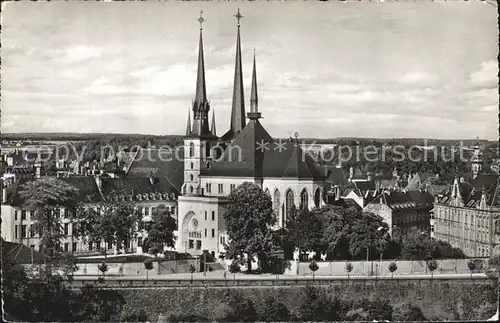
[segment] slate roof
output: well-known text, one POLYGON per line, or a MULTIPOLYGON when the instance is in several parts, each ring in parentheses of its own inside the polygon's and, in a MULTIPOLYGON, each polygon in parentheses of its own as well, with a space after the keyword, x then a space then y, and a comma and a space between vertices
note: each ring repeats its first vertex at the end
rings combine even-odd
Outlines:
POLYGON ((179 149, 173 149, 170 151, 153 148, 143 149, 136 152, 126 172, 127 177, 141 177, 149 179, 151 175, 157 178, 164 178, 169 182, 171 186, 175 187, 178 192, 180 192, 184 179, 184 149, 180 146, 179 149))
MULTIPOLYGON (((486 204, 489 206, 500 206, 500 186, 498 183, 498 175, 490 174, 481 174, 476 178, 468 182, 466 181, 458 183, 459 192, 465 207, 477 207, 481 201, 483 190, 486 195, 486 204)), ((439 203, 445 204, 451 201, 453 189, 453 185, 448 187, 443 191, 441 193, 439 199, 439 203)))
POLYGON ((356 203, 357 202, 350 198, 346 198, 348 199, 340 199, 332 203, 332 205, 336 205, 341 206, 345 208, 349 208, 353 207, 357 209, 357 210, 361 210, 362 209, 361 206, 356 203))
POLYGON ((431 179, 435 178, 435 175, 431 173, 417 173, 410 179, 409 180, 406 189, 411 190, 417 190, 421 189, 424 184, 428 183, 431 179))
POLYGON ((151 179, 146 177, 136 178, 115 178, 101 177, 102 186, 101 191, 104 197, 115 195, 135 196, 138 194, 156 194, 158 193, 165 194, 163 193, 174 194, 176 198, 180 193, 180 190, 173 185, 167 178, 155 178, 151 179))
POLYGON ((341 195, 345 196, 351 192, 352 191, 353 192, 360 197, 362 197, 366 200, 369 201, 380 192, 377 189, 374 181, 357 181, 355 182, 350 182, 346 187, 343 194, 341 195))
MULTIPOLYGON (((87 176, 71 176, 73 177, 62 178, 58 178, 61 180, 73 186, 78 189, 78 193, 77 200, 84 202, 97 202, 103 200, 95 181, 93 177, 87 176)), ((23 206, 26 201, 21 197, 19 193, 22 189, 23 185, 30 181, 37 180, 33 179, 21 178, 16 181, 7 188, 7 199, 6 204, 14 206, 23 206)))
POLYGON ((282 149, 276 149, 279 142, 274 140, 265 129, 258 120, 250 120, 246 126, 236 137, 232 143, 227 147, 219 161, 214 162, 211 168, 201 173, 202 176, 246 177, 250 177, 259 178, 263 177, 324 179, 324 177, 314 164, 312 158, 303 152, 299 146, 289 141, 281 141, 282 149), (265 148, 259 144, 265 144, 265 148))
POLYGON ((353 177, 350 179, 364 179, 368 178, 366 176, 363 172, 359 167, 355 167, 353 170, 353 177))
POLYGON ((42 262, 44 259, 44 255, 41 253, 26 246, 25 245, 6 241, 2 239, 1 240, 2 257, 11 257, 16 263, 23 264, 31 264, 32 257, 33 255, 33 262, 42 262))
POLYGON ((381 197, 384 203, 392 209, 394 210, 411 209, 432 209, 434 198, 432 195, 427 192, 419 191, 384 191, 373 199, 373 203, 379 203, 381 197))
POLYGON ((349 183, 341 167, 324 166, 322 169, 326 178, 326 182, 331 182, 335 185, 341 186, 345 186, 349 183))

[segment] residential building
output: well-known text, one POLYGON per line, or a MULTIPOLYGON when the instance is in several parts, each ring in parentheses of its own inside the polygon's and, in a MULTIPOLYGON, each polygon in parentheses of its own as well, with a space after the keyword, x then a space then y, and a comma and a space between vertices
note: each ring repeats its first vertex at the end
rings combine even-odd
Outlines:
POLYGON ((397 227, 400 234, 406 234, 410 228, 415 227, 421 231, 429 234, 431 230, 430 224, 431 214, 434 199, 432 195, 424 191, 395 191, 385 190, 373 198, 363 209, 362 211, 374 213, 382 217, 389 226, 391 235, 397 227))
POLYGON ((494 254, 499 254, 500 220, 500 192, 499 175, 489 174, 479 174, 468 182, 463 179, 456 179, 453 185, 439 195, 434 206, 433 236, 438 239, 449 242, 454 247, 460 248, 468 257, 489 257, 494 254))

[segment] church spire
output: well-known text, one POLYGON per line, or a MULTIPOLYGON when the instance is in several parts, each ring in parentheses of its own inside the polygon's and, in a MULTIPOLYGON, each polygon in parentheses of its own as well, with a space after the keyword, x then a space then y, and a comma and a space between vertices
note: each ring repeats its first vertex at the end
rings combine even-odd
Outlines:
POLYGON ((254 48, 253 69, 252 75, 251 96, 250 100, 251 104, 250 111, 247 115, 250 120, 257 120, 257 119, 261 118, 261 114, 258 110, 258 101, 257 86, 256 65, 255 53, 255 49, 254 48))
POLYGON ((207 101, 206 89, 205 76, 204 62, 203 41, 202 32, 203 28, 202 25, 205 20, 202 16, 203 11, 201 11, 200 16, 197 20, 200 24, 199 48, 198 59, 197 82, 196 87, 195 102, 199 104, 207 101))
POLYGON ((215 112, 213 109, 212 113, 212 117, 211 132, 213 136, 216 136, 216 125, 215 116, 215 112))
POLYGON ((195 97, 192 105, 193 113, 193 121, 191 129, 191 134, 197 136, 205 136, 210 135, 210 131, 208 121, 208 114, 210 109, 210 105, 207 99, 205 77, 204 59, 202 29, 203 31, 203 24, 205 20, 202 15, 204 11, 200 11, 200 16, 197 20, 200 24, 199 48, 196 87, 195 97))
POLYGON ((188 116, 187 123, 186 132, 186 136, 189 136, 191 133, 191 125, 190 110, 188 110, 188 116))
POLYGON ((231 117, 231 130, 234 135, 245 127, 245 112, 244 99, 243 78, 241 56, 240 26, 240 19, 243 17, 238 9, 237 15, 233 15, 237 18, 237 31, 236 54, 235 67, 234 82, 233 95, 231 117))

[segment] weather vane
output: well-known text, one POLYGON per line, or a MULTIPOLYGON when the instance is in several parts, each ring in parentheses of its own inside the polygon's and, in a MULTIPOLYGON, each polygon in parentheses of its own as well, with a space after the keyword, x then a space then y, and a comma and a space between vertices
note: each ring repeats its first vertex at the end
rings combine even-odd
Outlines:
POLYGON ((239 7, 236 15, 233 16, 237 18, 237 26, 240 27, 240 19, 244 17, 240 14, 239 7))
POLYGON ((200 16, 197 20, 200 24, 200 29, 202 29, 202 26, 205 21, 207 21, 203 18, 202 14, 203 16, 203 10, 200 11, 200 16))

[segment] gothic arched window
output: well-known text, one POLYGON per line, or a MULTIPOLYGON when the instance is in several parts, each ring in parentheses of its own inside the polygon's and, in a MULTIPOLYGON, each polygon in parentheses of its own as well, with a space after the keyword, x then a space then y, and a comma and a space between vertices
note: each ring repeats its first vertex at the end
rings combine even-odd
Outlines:
POLYGON ((304 188, 301 193, 300 198, 300 205, 301 209, 307 209, 308 207, 308 194, 306 189, 304 188))
POLYGON ((318 188, 320 187, 318 187, 315 192, 314 197, 314 203, 316 207, 319 207, 320 205, 321 194, 321 190, 318 188))
POLYGON ((274 192, 273 203, 273 210, 276 217, 278 218, 280 213, 280 193, 278 189, 277 188, 274 192))
POLYGON ((190 181, 193 181, 193 174, 190 174, 190 181))
POLYGON ((269 196, 270 196, 270 193, 268 188, 265 189, 265 194, 269 196))
POLYGON ((283 220, 283 223, 286 223, 286 218, 289 216, 293 206, 294 206, 294 194, 292 190, 290 189, 286 192, 285 201, 285 216, 283 220))
POLYGON ((190 143, 189 148, 189 155, 190 157, 194 157, 194 144, 192 143, 190 143))

